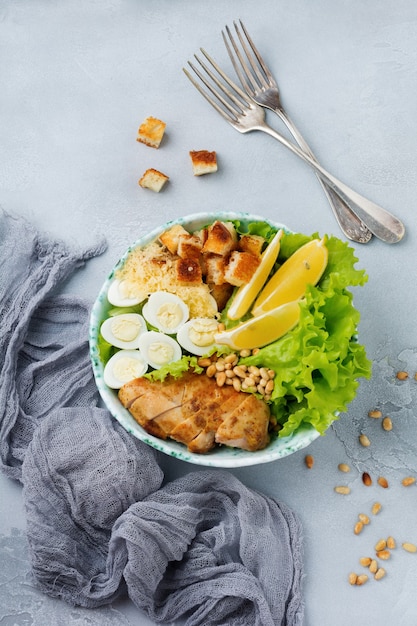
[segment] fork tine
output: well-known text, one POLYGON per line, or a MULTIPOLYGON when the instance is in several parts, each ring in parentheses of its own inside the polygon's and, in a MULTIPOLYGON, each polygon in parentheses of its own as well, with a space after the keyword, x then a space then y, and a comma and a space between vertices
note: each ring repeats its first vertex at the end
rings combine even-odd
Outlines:
POLYGON ((194 64, 189 61, 188 64, 203 84, 213 95, 215 99, 213 99, 190 74, 184 67, 183 70, 191 82, 206 99, 225 119, 231 123, 237 123, 239 116, 244 114, 244 107, 249 105, 248 99, 245 93, 225 74, 214 60, 202 47, 201 49, 202 53, 219 75, 235 92, 230 91, 198 56, 194 55, 196 59, 205 72, 218 88, 218 91, 205 77, 194 64), (222 96, 222 93, 226 96, 227 100, 222 96), (240 100, 235 96, 237 95, 241 98, 240 100), (222 106, 217 103, 216 98, 222 106))
MULTIPOLYGON (((257 64, 253 55, 250 51, 236 22, 234 22, 235 30, 240 42, 241 46, 244 51, 252 69, 252 73, 243 59, 242 55, 239 56, 240 61, 244 64, 244 69, 248 76, 251 75, 251 76, 255 75, 258 81, 257 85, 255 78, 251 79, 254 81, 254 89, 256 92, 256 88, 260 86, 263 88, 268 88, 269 85, 266 79, 264 74, 260 71, 259 67, 263 69, 259 61, 260 57, 259 52, 255 49, 256 51, 255 56, 258 61, 259 65, 257 64)), ((252 47, 253 43, 250 39, 247 40, 252 47)), ((244 31, 246 36, 247 31, 244 31)))
POLYGON ((246 91, 255 96, 255 91, 258 86, 255 82, 253 76, 249 70, 232 35, 227 25, 226 27, 226 31, 235 53, 234 55, 230 47, 227 38, 222 30, 222 37, 234 69, 241 83, 246 91), (239 60, 240 64, 240 67, 236 60, 235 54, 239 60), (241 70, 242 67, 244 70, 244 74, 241 70))
MULTIPOLYGON (((259 64, 268 80, 271 84, 275 84, 275 81, 268 67, 265 63, 248 32, 242 21, 243 20, 239 20, 240 25, 253 52, 259 64)), ((244 44, 237 27, 236 23, 234 23, 236 31, 238 32, 239 38, 245 50, 245 53, 248 55, 247 48, 244 44)))
MULTIPOLYGON (((194 86, 201 94, 215 109, 226 121, 230 122, 235 121, 235 118, 232 119, 210 96, 191 75, 186 68, 182 68, 184 72, 194 86)), ((195 68, 191 62, 188 62, 190 66, 193 70, 200 78, 206 85, 207 83, 203 79, 199 71, 195 68)))

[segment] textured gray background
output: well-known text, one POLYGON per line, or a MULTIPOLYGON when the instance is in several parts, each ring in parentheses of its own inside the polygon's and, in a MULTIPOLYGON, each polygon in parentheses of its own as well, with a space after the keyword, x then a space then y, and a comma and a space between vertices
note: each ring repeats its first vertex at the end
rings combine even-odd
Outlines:
MULTIPOLYGON (((5 210, 27 216, 37 227, 67 241, 89 242, 102 233, 110 243, 106 254, 89 262, 64 288, 93 299, 110 268, 135 238, 170 218, 205 210, 247 210, 277 220, 296 231, 341 234, 321 189, 310 169, 270 138, 259 133, 243 136, 226 125, 193 89, 182 72, 183 64, 203 45, 226 69, 230 67, 219 31, 241 17, 278 78, 285 105, 325 167, 354 188, 398 215, 406 223, 407 235, 401 243, 391 247, 376 240, 365 246, 355 245, 360 267, 368 269, 369 283, 355 293, 355 302, 361 313, 360 337, 374 363, 374 379, 363 384, 347 415, 309 448, 316 461, 310 472, 304 466, 305 451, 262 467, 239 469, 234 472, 244 483, 283 500, 298 512, 304 525, 306 626, 416 625, 415 582, 417 578, 417 557, 396 549, 386 566, 387 578, 360 588, 347 585, 348 572, 360 569, 358 558, 372 553, 375 541, 392 533, 397 540, 417 542, 415 486, 406 489, 399 484, 404 475, 417 474, 416 382, 413 377, 417 370, 416 293, 417 88, 417 5, 411 0, 323 0, 196 2, 184 0, 93 0, 52 2, 45 0, 3 0, 0 4, 0 204, 5 210), (167 121, 166 137, 158 152, 135 142, 138 125, 150 114, 167 121), (217 150, 220 165, 217 175, 193 178, 188 151, 195 149, 217 150), (149 166, 169 174, 171 180, 161 195, 139 188, 136 181, 149 166), (352 533, 358 513, 368 513, 377 499, 384 508, 359 537, 352 533), (386 434, 378 421, 367 418, 367 410, 377 405, 393 418, 394 430, 386 434), (374 478, 383 473, 391 482, 388 490, 362 486, 361 473, 366 469, 374 478), (360 448, 356 439, 363 430, 372 439, 371 449, 360 448), (333 493, 334 485, 349 484, 353 492, 347 498, 333 493), (403 384, 395 380, 396 369, 407 369, 412 377, 403 384), (344 476, 336 469, 339 462, 350 462, 353 471, 344 476)), ((0 557, 0 625, 43 626, 93 624, 147 625, 152 623, 127 601, 99 611, 81 611, 43 597, 30 587, 20 486, 0 476, 0 557)), ((169 479, 194 469, 185 463, 163 457, 162 464, 169 479)), ((268 120, 279 130, 280 122, 269 115, 268 120)))

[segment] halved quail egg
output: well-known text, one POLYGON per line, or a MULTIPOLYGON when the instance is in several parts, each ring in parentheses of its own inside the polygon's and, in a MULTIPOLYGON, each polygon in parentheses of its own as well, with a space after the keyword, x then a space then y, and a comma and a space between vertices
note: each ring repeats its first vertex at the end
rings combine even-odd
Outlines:
POLYGON ((107 318, 103 323, 100 330, 101 334, 106 341, 117 348, 126 349, 137 349, 139 346, 139 338, 147 329, 145 320, 141 315, 134 313, 115 315, 114 317, 107 318))
POLYGON ((175 334, 178 330, 189 318, 189 308, 178 295, 167 292, 160 291, 151 294, 148 300, 145 304, 142 311, 145 318, 149 324, 155 327, 162 332, 169 334, 175 334))
POLYGON ((148 365, 143 358, 139 350, 120 350, 111 357, 104 368, 103 377, 105 384, 112 389, 120 389, 126 383, 145 374, 148 368, 148 365))
POLYGON ((147 294, 139 291, 134 284, 126 280, 114 279, 109 286, 107 293, 107 297, 109 301, 113 306, 122 307, 134 306, 142 302, 147 298, 147 294))
POLYGON ((184 349, 192 354, 199 356, 202 356, 208 352, 215 345, 214 336, 218 331, 218 322, 211 318, 193 318, 185 323, 178 331, 177 336, 177 341, 184 349))
POLYGON ((162 333, 154 331, 148 331, 140 336, 139 341, 139 349, 143 357, 153 369, 159 369, 162 367, 180 359, 182 355, 181 346, 172 338, 162 333))

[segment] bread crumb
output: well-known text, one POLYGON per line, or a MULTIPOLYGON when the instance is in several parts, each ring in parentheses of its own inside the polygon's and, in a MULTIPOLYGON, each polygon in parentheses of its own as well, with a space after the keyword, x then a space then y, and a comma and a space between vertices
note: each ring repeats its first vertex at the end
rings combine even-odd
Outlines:
POLYGON ((200 150, 198 151, 189 151, 192 163, 193 173, 196 176, 200 176, 202 175, 216 172, 218 168, 217 165, 217 157, 215 151, 200 150))
POLYGON ((143 143, 148 146, 156 148, 159 148, 166 128, 166 123, 154 117, 150 116, 139 126, 137 137, 137 141, 143 143))
POLYGON ((138 182, 141 187, 150 189, 155 192, 160 192, 165 185, 168 181, 170 177, 155 169, 151 168, 145 171, 145 172, 138 182))

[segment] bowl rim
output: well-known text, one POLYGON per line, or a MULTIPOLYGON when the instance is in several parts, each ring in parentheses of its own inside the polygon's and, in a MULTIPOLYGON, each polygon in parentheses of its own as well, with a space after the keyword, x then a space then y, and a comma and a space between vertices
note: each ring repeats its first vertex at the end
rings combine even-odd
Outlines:
POLYGON ((114 279, 115 274, 123 265, 131 252, 152 242, 163 232, 175 225, 179 224, 193 231, 216 220, 227 221, 237 220, 247 222, 261 221, 275 228, 281 228, 287 232, 292 232, 287 226, 250 212, 215 211, 189 214, 164 223, 145 234, 128 247, 107 276, 92 306, 89 323, 89 352, 95 381, 102 401, 113 417, 122 425, 125 430, 146 444, 174 458, 197 465, 212 467, 233 468, 263 464, 283 458, 306 447, 321 435, 313 426, 304 425, 287 438, 276 438, 265 449, 253 452, 224 446, 218 447, 206 454, 197 454, 188 451, 185 445, 169 439, 163 440, 149 434, 138 424, 117 398, 117 391, 105 386, 103 379, 103 364, 100 359, 97 343, 100 327, 104 318, 102 314, 105 307, 111 308, 107 300, 107 292, 110 284, 114 279))

